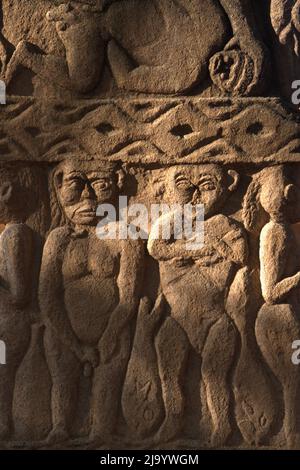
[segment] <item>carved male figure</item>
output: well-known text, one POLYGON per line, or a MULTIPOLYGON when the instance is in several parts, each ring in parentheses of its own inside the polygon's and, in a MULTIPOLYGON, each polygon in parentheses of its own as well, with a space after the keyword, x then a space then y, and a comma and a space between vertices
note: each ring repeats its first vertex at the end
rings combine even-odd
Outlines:
POLYGON ((243 231, 237 222, 219 212, 230 194, 238 185, 238 174, 233 170, 225 171, 219 165, 209 164, 196 166, 177 166, 169 170, 167 177, 167 189, 172 200, 182 205, 187 203, 204 205, 205 218, 204 227, 204 246, 195 250, 187 249, 187 242, 185 238, 177 240, 172 237, 168 240, 157 239, 150 234, 148 248, 151 255, 159 261, 162 290, 171 309, 171 315, 161 329, 157 339, 157 345, 160 368, 164 373, 165 380, 163 384, 166 413, 166 419, 159 434, 166 438, 173 437, 180 429, 184 408, 184 400, 182 386, 184 367, 190 346, 201 356, 202 362, 201 368, 202 378, 205 385, 207 402, 213 425, 212 445, 223 445, 231 432, 229 417, 230 396, 227 387, 228 374, 231 368, 236 344, 236 330, 226 313, 225 304, 228 290, 238 268, 245 265, 247 257, 247 245, 243 231), (166 349, 166 343, 171 349, 172 353, 166 349))
POLYGON ((50 441, 64 440, 70 436, 70 424, 76 410, 76 398, 80 373, 93 374, 91 440, 98 440, 110 436, 115 424, 123 379, 130 352, 130 324, 138 305, 143 255, 142 245, 138 241, 124 240, 106 240, 97 238, 95 228, 100 219, 96 215, 97 206, 101 203, 115 203, 121 179, 115 164, 103 163, 70 163, 66 162, 59 165, 54 174, 54 183, 58 200, 66 220, 65 225, 52 231, 45 245, 41 271, 39 296, 42 313, 45 319, 46 327, 45 346, 53 383, 52 394, 52 406, 53 428, 49 437, 50 441))
POLYGON ((30 309, 33 291, 33 276, 34 236, 32 230, 26 225, 25 221, 28 214, 28 208, 26 203, 30 189, 31 181, 30 175, 26 168, 14 168, 0 166, 0 221, 5 227, 0 236, 0 337, 6 346, 6 365, 0 366, 0 440, 9 438, 13 430, 12 407, 16 373, 27 351, 30 341, 32 316, 30 309))

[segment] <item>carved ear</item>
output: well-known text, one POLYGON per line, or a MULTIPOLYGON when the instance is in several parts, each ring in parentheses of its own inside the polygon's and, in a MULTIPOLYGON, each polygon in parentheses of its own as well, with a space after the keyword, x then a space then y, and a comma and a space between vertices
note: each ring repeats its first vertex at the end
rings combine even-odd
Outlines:
POLYGON ((3 183, 0 188, 0 200, 5 203, 7 203, 11 198, 13 191, 13 187, 11 182, 7 181, 3 183))
POLYGON ((57 188, 61 188, 62 184, 63 176, 63 172, 64 171, 60 170, 56 172, 55 171, 53 180, 54 184, 54 187, 57 188))
POLYGON ((228 188, 228 190, 232 192, 233 191, 237 188, 240 179, 240 175, 234 170, 228 170, 228 174, 233 181, 228 188))
POLYGON ((121 169, 116 172, 117 182, 117 187, 121 190, 123 189, 125 181, 126 174, 124 170, 125 169, 121 169))
POLYGON ((285 187, 284 192, 284 196, 287 202, 291 203, 295 203, 297 200, 297 190, 294 184, 289 184, 285 187))

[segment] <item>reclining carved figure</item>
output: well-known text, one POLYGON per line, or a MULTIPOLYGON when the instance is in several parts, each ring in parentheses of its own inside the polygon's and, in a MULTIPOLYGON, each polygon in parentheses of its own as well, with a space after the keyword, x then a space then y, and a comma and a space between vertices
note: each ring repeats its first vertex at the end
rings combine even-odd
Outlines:
POLYGON ((92 92, 101 81, 106 47, 109 64, 118 86, 135 92, 177 94, 185 92, 206 79, 209 70, 213 81, 223 92, 242 95, 254 94, 260 91, 264 83, 264 76, 266 69, 265 51, 262 44, 254 37, 251 7, 248 0, 240 0, 233 4, 231 0, 203 0, 199 2, 195 0, 154 0, 145 2, 141 0, 115 1, 106 7, 99 1, 77 0, 63 3, 47 12, 47 20, 55 23, 57 33, 65 48, 65 57, 45 54, 26 41, 20 41, 7 67, 6 76, 7 85, 11 82, 20 64, 31 70, 45 80, 76 93, 82 94, 92 92))

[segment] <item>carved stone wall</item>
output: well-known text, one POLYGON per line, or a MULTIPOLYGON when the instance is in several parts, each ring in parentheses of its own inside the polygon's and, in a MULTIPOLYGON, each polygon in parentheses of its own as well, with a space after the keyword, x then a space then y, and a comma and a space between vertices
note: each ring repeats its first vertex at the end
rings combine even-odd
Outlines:
MULTIPOLYGON (((2 0, 0 18, 0 79, 6 83, 7 103, 0 106, 0 339, 6 345, 6 364, 0 364, 0 448, 120 448, 137 449, 284 448, 300 449, 300 367, 292 361, 294 341, 300 340, 300 122, 299 115, 300 61, 300 0, 285 0, 2 0), (142 204, 150 210, 151 204, 204 204, 204 247, 191 251, 186 249, 186 240, 155 238, 155 223, 149 224, 143 237, 100 239, 96 232, 99 203, 118 205, 118 196, 127 196, 130 204, 142 204)), ((167 211, 156 222, 172 217, 167 211)), ((118 231, 121 221, 116 220, 113 226, 118 231)))

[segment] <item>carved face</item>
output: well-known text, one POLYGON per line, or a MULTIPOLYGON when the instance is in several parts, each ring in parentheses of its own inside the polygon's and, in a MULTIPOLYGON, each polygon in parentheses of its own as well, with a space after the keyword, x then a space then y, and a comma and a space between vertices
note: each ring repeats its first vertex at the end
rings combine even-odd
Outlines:
POLYGON ((203 204, 205 216, 210 216, 217 212, 219 208, 223 205, 227 198, 229 193, 236 186, 238 175, 232 171, 231 175, 235 180, 234 185, 228 186, 226 175, 222 168, 217 165, 212 165, 190 165, 177 167, 171 170, 170 181, 169 186, 173 197, 176 202, 182 204, 203 204))
POLYGON ((290 220, 296 222, 299 220, 299 211, 296 205, 298 197, 298 192, 297 187, 288 180, 284 174, 284 169, 280 166, 264 170, 263 172, 260 195, 260 203, 263 208, 270 217, 270 218, 275 220, 280 219, 284 216, 288 215, 290 220), (289 211, 289 207, 291 207, 291 211, 289 211))
POLYGON ((100 170, 94 165, 89 164, 81 165, 80 169, 70 164, 62 166, 55 174, 55 185, 60 202, 67 218, 72 221, 75 225, 95 225, 97 222, 96 211, 99 204, 104 203, 113 203, 118 193, 117 177, 110 169, 104 170, 100 170))

